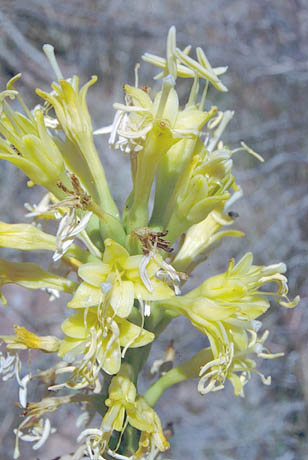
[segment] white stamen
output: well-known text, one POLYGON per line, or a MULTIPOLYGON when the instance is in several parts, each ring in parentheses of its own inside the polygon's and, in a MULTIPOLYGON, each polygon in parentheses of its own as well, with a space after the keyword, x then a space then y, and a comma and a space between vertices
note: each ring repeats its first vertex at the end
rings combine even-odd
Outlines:
POLYGON ((31 377, 28 373, 26 376, 22 378, 19 390, 19 400, 21 407, 26 408, 27 402, 27 385, 31 379, 31 377))
POLYGON ((146 268, 151 259, 152 255, 153 254, 149 253, 142 258, 139 265, 139 271, 141 279, 142 280, 144 285, 149 292, 151 293, 153 292, 153 288, 146 270, 146 268))
POLYGON ((44 445, 52 431, 51 425, 49 419, 47 418, 43 427, 43 431, 42 432, 41 437, 37 443, 32 446, 33 450, 37 450, 44 445))
POLYGON ((150 302, 145 301, 144 315, 145 317, 149 317, 151 312, 151 307, 150 302))
POLYGON ((109 449, 107 449, 107 453, 112 457, 117 460, 132 460, 133 458, 133 456, 129 457, 119 454, 116 453, 109 449))
POLYGON ((63 75, 62 73, 55 57, 54 48, 53 46, 49 44, 45 44, 44 46, 43 44, 43 50, 58 80, 59 80, 63 79, 63 75))
POLYGON ((56 242, 57 248, 53 256, 53 260, 56 261, 60 259, 66 252, 73 243, 76 236, 87 227, 89 221, 92 216, 92 212, 89 212, 84 215, 80 221, 75 208, 71 208, 68 213, 64 215, 60 222, 57 233, 57 240, 56 242))
POLYGON ((231 198, 228 199, 225 204, 224 210, 226 210, 232 206, 235 202, 243 196, 243 192, 241 188, 240 190, 239 190, 232 194, 231 198))

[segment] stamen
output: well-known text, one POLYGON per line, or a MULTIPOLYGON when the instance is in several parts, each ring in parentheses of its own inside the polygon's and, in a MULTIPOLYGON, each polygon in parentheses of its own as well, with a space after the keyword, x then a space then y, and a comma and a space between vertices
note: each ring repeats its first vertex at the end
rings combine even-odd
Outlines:
POLYGON ((153 292, 153 288, 151 282, 147 273, 146 268, 152 257, 152 254, 150 253, 142 257, 139 265, 139 269, 140 277, 143 283, 147 290, 151 293, 153 292))
POLYGON ((176 30, 175 26, 172 26, 169 30, 169 31, 167 39, 167 44, 166 53, 168 69, 169 74, 171 74, 175 81, 177 77, 177 68, 176 47, 176 30))
POLYGON ((222 134, 226 127, 233 117, 234 113, 233 111, 228 111, 224 112, 220 123, 218 127, 214 133, 211 140, 210 141, 208 147, 208 152, 212 152, 217 144, 222 134))
POLYGON ((164 110, 167 103, 168 98, 170 91, 175 85, 175 81, 174 77, 170 74, 163 79, 163 81, 161 95, 158 109, 156 113, 156 119, 161 119, 163 116, 164 110))
POLYGON ((256 158, 261 162, 264 162, 264 158, 249 147, 242 141, 241 143, 240 143, 243 148, 243 149, 256 158))
POLYGON ((118 454, 115 452, 109 449, 107 449, 107 453, 112 457, 117 460, 133 460, 133 456, 129 457, 119 454, 118 454))
POLYGON ((196 78, 194 78, 190 93, 188 101, 185 107, 188 108, 196 105, 196 100, 198 95, 199 87, 199 79, 197 75, 197 73, 195 77, 196 78))
POLYGON ((43 50, 55 74, 58 80, 58 81, 63 79, 64 78, 59 66, 55 57, 54 48, 53 46, 49 44, 45 44, 44 46, 43 44, 43 50))
POLYGON ((209 81, 207 79, 205 85, 203 92, 202 91, 202 96, 199 105, 199 110, 203 111, 204 109, 206 99, 209 85, 209 81))

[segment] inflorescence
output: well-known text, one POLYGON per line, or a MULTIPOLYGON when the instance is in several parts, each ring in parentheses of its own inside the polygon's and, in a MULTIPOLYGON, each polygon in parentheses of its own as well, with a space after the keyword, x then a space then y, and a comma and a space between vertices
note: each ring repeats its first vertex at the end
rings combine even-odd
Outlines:
MULTIPOLYGON (((96 76, 79 89, 79 77, 64 78, 55 58, 53 47, 45 44, 44 49, 56 76, 49 92, 36 90, 43 102, 30 111, 16 88, 20 74, 10 80, 0 96, 0 157, 14 164, 28 176, 30 185, 43 186, 47 192, 38 205, 25 204, 32 224, 7 224, 0 221, 0 246, 25 251, 48 250, 54 263, 48 271, 33 263, 17 263, 1 259, 1 286, 12 283, 28 289, 45 289, 53 301, 62 291, 72 295, 67 306, 73 313, 59 325, 59 336, 39 336, 17 324, 13 335, 1 335, 7 351, 0 354, 0 370, 3 380, 17 379, 23 419, 16 431, 15 459, 20 456, 21 441, 33 442, 33 448, 38 450, 55 430, 48 416, 64 404, 77 403, 83 411, 76 424, 85 426, 78 439, 80 445, 70 459, 154 459, 169 448, 170 429, 164 430, 153 407, 165 390, 172 385, 191 378, 199 378, 198 389, 201 394, 223 389, 228 380, 233 386, 235 395, 244 396, 244 387, 254 372, 267 384, 271 381, 256 368, 256 357, 272 359, 282 354, 272 354, 265 345, 268 332, 259 333, 262 324, 258 318, 270 308, 269 298, 275 297, 283 307, 294 307, 300 299, 289 300, 285 265, 281 263, 267 266, 254 265, 252 253, 245 254, 236 264, 232 258, 225 272, 209 278, 188 293, 184 285, 193 270, 224 237, 242 237, 243 233, 232 228, 236 215, 229 207, 243 194, 233 175, 233 154, 243 149, 263 162, 263 158, 244 144, 233 150, 223 142, 222 135, 234 114, 208 105, 207 94, 212 87, 221 92, 228 91, 221 79, 227 67, 212 67, 202 49, 196 48, 196 58, 191 57, 191 47, 177 48, 175 27, 170 27, 165 58, 146 53, 143 60, 159 68, 160 91, 156 92, 147 86, 139 87, 138 64, 134 86, 124 84, 124 102, 113 104, 116 111, 112 125, 94 131, 86 102, 87 91, 96 81, 96 76), (152 344, 172 320, 181 315, 186 316, 193 326, 207 337, 208 345, 189 360, 173 367, 174 351, 172 342, 163 359, 154 363, 157 378, 143 395, 138 392, 138 376, 149 356, 152 344), (94 141, 94 136, 108 134, 110 149, 118 149, 129 157, 133 188, 121 214, 112 196, 94 141), (59 359, 50 369, 23 372, 18 351, 36 349, 57 355, 59 359), (43 383, 51 395, 37 402, 27 402, 27 388, 35 379, 43 383), (181 78, 190 80, 191 89, 187 100, 180 104, 176 86, 181 78), (55 236, 42 230, 39 220, 58 220, 58 230, 55 236), (103 417, 98 427, 92 427, 91 422, 96 411, 103 417), (13 110, 9 100, 18 100, 24 113, 13 110), (154 209, 149 213, 149 200, 155 183, 154 209)), ((1 292, 2 304, 7 301, 1 292)))

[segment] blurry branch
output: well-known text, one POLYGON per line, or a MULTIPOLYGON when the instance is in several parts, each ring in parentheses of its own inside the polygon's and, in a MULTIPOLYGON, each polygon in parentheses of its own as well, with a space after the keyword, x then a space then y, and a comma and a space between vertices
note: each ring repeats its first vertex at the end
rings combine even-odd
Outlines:
MULTIPOLYGON (((276 217, 263 235, 254 246, 255 253, 261 253, 269 240, 278 237, 282 229, 287 229, 287 224, 289 224, 291 220, 295 223, 300 211, 302 217, 307 214, 308 206, 308 196, 306 196, 292 204, 288 204, 288 206, 282 209, 280 215, 276 217)), ((292 245, 296 246, 296 239, 294 242, 294 231, 292 234, 288 245, 287 240, 288 237, 286 232, 284 232, 284 244, 280 251, 280 257, 286 257, 292 245), (293 238, 293 244, 292 243, 293 238)), ((306 263, 308 266, 308 260, 307 258, 308 254, 302 254, 301 256, 306 258, 306 263)), ((286 203, 283 196, 281 196, 281 203, 286 203)))
POLYGON ((249 79, 254 80, 258 78, 266 75, 271 76, 280 75, 293 72, 293 74, 300 73, 305 73, 304 77, 308 78, 308 62, 298 62, 291 60, 290 61, 283 63, 272 64, 272 65, 261 68, 256 69, 250 73, 249 79))
POLYGON ((100 34, 102 36, 110 36, 116 29, 121 30, 121 35, 136 37, 140 37, 153 38, 153 33, 147 28, 137 23, 132 27, 130 21, 126 26, 124 22, 118 23, 116 20, 116 16, 112 17, 106 14, 105 10, 100 11, 94 8, 85 8, 80 5, 76 7, 73 2, 66 2, 68 3, 58 2, 58 8, 55 1, 48 1, 44 3, 44 13, 41 12, 42 2, 37 2, 32 0, 31 2, 16 4, 15 9, 15 14, 22 16, 26 15, 29 21, 33 20, 49 27, 54 27, 67 33, 85 33, 89 36, 100 34), (61 14, 58 13, 61 9, 61 14))
POLYGON ((45 62, 44 55, 34 47, 20 31, 10 20, 4 13, 0 11, 0 25, 2 29, 2 33, 4 32, 7 36, 16 46, 20 50, 24 56, 28 58, 34 63, 39 66, 41 72, 45 72, 45 62))
MULTIPOLYGON (((20 63, 19 60, 14 53, 10 52, 7 47, 6 47, 4 42, 3 37, 0 37, 0 57, 9 67, 13 69, 17 69, 20 63)), ((1 27, 1 23, 0 21, 0 25, 1 27)), ((1 16, 1 11, 0 14, 1 16)))
POLYGON ((243 179, 247 180, 271 174, 274 170, 287 164, 287 163, 291 163, 293 165, 298 164, 303 166, 308 165, 308 154, 300 152, 292 153, 287 152, 283 152, 275 155, 274 157, 268 160, 264 163, 253 169, 248 171, 237 171, 236 175, 239 179, 243 179))

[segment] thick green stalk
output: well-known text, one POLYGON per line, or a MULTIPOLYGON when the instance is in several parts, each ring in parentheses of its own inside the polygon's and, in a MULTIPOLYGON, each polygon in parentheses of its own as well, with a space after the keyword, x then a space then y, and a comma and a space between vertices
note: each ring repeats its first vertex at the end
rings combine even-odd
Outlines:
POLYGON ((98 216, 100 220, 99 224, 100 224, 101 235, 105 241, 106 238, 111 238, 120 244, 124 246, 126 242, 126 234, 122 225, 119 219, 110 214, 106 212, 99 206, 93 201, 89 203, 88 210, 94 212, 98 216))
MULTIPOLYGON (((150 318, 146 318, 145 325, 145 329, 155 333, 156 339, 168 325, 174 317, 178 316, 177 314, 169 310, 165 310, 161 307, 155 304, 152 306, 150 318)), ((147 345, 147 346, 135 349, 129 349, 125 355, 124 362, 128 363, 132 366, 133 382, 137 388, 138 375, 143 368, 146 362, 150 352, 152 344, 147 345)), ((118 451, 127 456, 132 456, 136 451, 138 447, 139 434, 138 430, 130 425, 128 425, 124 433, 121 444, 124 447, 118 451)), ((140 313, 139 316, 136 308, 135 311, 130 319, 137 324, 140 317, 140 313)))
MULTIPOLYGON (((151 315, 145 319, 145 323, 144 325, 145 329, 149 331, 154 333, 156 338, 162 333, 173 319, 179 315, 171 310, 166 310, 160 306, 159 306, 154 303, 151 308, 151 315)), ((124 362, 128 363, 132 366, 134 373, 134 384, 137 386, 138 375, 143 368, 148 358, 151 348, 152 344, 149 344, 143 347, 135 349, 129 349, 125 355, 124 362)), ((140 325, 140 321, 131 320, 135 323, 140 325)))

